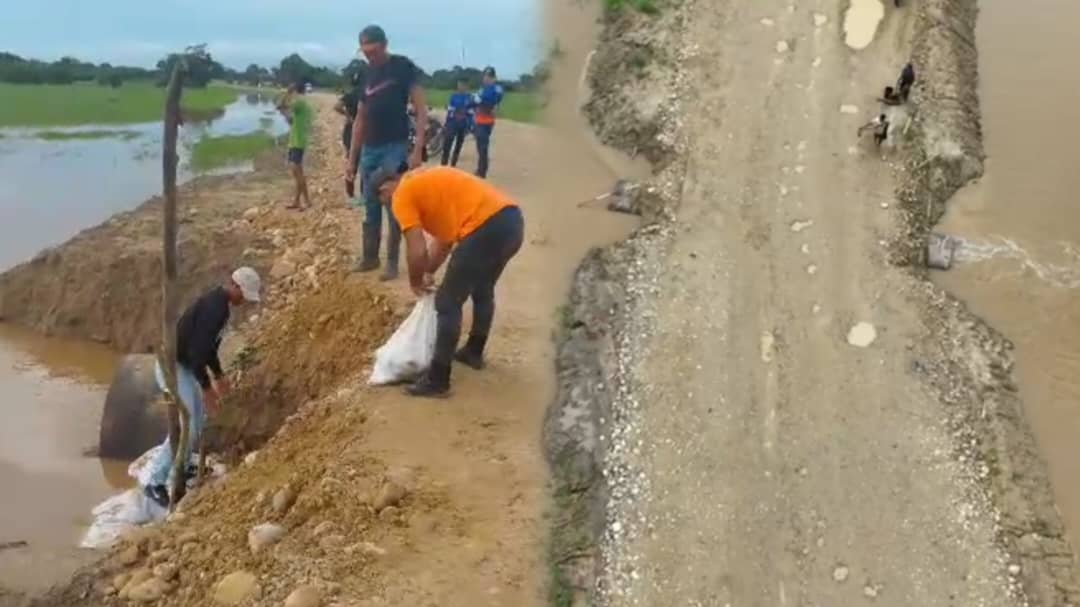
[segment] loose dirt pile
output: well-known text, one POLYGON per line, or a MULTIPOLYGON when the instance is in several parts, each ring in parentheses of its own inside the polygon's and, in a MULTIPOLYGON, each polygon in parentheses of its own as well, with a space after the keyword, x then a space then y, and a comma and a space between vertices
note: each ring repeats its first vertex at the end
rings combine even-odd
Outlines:
POLYGON ((386 295, 377 293, 366 283, 347 279, 347 275, 317 266, 319 278, 305 280, 294 303, 260 324, 259 332, 249 331, 250 338, 233 357, 238 382, 228 401, 241 406, 225 410, 226 415, 213 421, 213 446, 218 450, 234 449, 240 452, 257 447, 274 433, 299 404, 318 398, 348 379, 362 376, 371 364, 374 352, 395 328, 402 317, 386 295))
POLYGON ((462 538, 467 529, 447 501, 446 493, 417 470, 406 468, 391 469, 366 446, 370 429, 365 404, 356 400, 354 391, 349 390, 308 405, 290 419, 279 435, 248 457, 248 463, 231 473, 227 481, 193 494, 165 526, 132 533, 97 569, 82 575, 73 586, 51 597, 50 605, 127 605, 130 601, 168 606, 245 605, 279 605, 298 587, 308 585, 323 599, 315 605, 397 605, 399 596, 387 595, 382 579, 440 535, 462 538), (251 574, 255 581, 248 592, 233 588, 243 598, 235 603, 218 602, 223 591, 222 580, 240 573, 251 574))

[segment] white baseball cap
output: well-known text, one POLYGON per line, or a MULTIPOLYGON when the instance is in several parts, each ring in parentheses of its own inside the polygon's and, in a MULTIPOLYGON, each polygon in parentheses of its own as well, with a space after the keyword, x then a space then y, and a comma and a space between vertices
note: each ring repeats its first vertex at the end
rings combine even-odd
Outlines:
POLYGON ((232 280, 240 289, 244 299, 249 302, 259 302, 260 298, 261 280, 258 274, 254 269, 245 266, 237 269, 231 275, 232 280))

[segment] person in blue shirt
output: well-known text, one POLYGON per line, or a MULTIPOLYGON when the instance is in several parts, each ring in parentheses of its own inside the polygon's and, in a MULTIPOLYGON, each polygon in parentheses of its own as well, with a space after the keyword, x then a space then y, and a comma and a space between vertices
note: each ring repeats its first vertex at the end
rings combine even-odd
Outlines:
POLYGON ((476 175, 482 178, 486 178, 489 167, 489 156, 490 142, 496 119, 496 110, 503 98, 504 92, 502 86, 497 83, 495 68, 489 66, 483 70, 483 86, 474 99, 476 106, 474 136, 477 144, 478 160, 476 175))
POLYGON ((448 165, 456 167, 461 149, 465 139, 472 127, 474 101, 474 97, 468 90, 468 82, 464 79, 459 79, 456 92, 451 95, 448 103, 444 129, 446 134, 442 154, 442 165, 448 165))

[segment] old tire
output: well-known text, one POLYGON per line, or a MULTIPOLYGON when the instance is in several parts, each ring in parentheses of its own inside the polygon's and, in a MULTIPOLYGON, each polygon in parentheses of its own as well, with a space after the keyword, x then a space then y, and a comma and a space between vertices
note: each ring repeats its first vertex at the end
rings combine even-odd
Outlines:
POLYGON ((167 434, 167 417, 160 390, 154 376, 155 356, 147 354, 125 356, 118 367, 106 397, 100 426, 99 443, 99 455, 104 458, 125 459, 134 459, 161 442, 167 434))

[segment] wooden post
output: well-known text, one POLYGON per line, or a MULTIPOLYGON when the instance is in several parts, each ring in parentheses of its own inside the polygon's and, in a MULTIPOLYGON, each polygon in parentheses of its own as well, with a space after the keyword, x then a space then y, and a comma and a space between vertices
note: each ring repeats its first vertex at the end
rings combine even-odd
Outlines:
POLYGON ((170 510, 174 510, 186 490, 183 470, 188 458, 190 423, 187 409, 179 403, 176 372, 177 266, 177 149, 178 129, 181 122, 180 105, 186 62, 181 58, 174 66, 166 92, 163 146, 163 245, 162 326, 163 344, 159 359, 171 398, 168 402, 169 437, 174 456, 172 467, 172 482, 170 492, 170 510))

